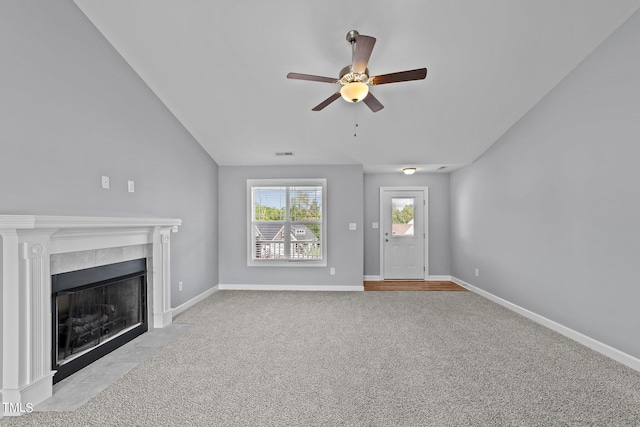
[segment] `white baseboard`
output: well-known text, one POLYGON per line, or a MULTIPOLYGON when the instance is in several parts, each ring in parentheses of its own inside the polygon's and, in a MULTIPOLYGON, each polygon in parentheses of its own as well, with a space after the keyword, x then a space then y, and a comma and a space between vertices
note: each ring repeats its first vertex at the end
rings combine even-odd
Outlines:
POLYGON ((383 281, 383 280, 382 276, 378 275, 364 275, 364 281, 383 281))
POLYGON ((453 278, 449 275, 430 275, 424 280, 433 281, 451 281, 452 279, 453 278))
POLYGON ((219 284, 218 286, 220 290, 249 290, 272 291, 364 291, 364 285, 278 285, 256 284, 219 284))
POLYGON ((640 371, 640 359, 612 347, 565 326, 510 302, 472 285, 453 276, 451 280, 455 283, 463 287, 527 318, 567 337, 587 347, 608 357, 637 371, 640 371))
POLYGON ((184 303, 173 309, 172 316, 174 317, 183 312, 197 303, 203 300, 214 293, 219 290, 219 286, 217 285, 189 300, 184 303))

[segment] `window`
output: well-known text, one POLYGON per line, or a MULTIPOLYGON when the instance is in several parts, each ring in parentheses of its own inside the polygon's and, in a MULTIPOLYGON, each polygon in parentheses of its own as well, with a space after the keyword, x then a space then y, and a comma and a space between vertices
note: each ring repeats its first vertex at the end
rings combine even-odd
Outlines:
POLYGON ((248 266, 326 266, 326 216, 325 212, 326 186, 326 179, 303 180, 247 180, 249 239, 248 237, 248 266))
POLYGON ((392 211, 392 235, 397 236, 414 236, 414 198, 404 198, 392 197, 392 201, 391 205, 392 211))

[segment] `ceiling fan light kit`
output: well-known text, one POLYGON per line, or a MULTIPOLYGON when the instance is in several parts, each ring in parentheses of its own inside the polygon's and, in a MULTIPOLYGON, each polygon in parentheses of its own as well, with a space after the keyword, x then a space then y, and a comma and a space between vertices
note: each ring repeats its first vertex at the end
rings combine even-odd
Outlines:
POLYGON ((351 103, 356 103, 362 101, 375 113, 385 107, 376 99, 370 91, 370 86, 384 84, 407 81, 425 79, 427 72, 426 68, 405 71, 370 77, 367 65, 376 41, 374 37, 360 35, 356 30, 352 30, 347 33, 346 40, 352 45, 352 63, 341 70, 339 79, 298 73, 288 73, 287 78, 294 79, 339 84, 342 88, 312 109, 314 111, 320 111, 340 97, 351 103))
POLYGON ((369 87, 365 83, 357 82, 351 82, 351 83, 344 84, 340 90, 341 97, 348 102, 356 103, 361 101, 368 95, 369 91, 369 87))

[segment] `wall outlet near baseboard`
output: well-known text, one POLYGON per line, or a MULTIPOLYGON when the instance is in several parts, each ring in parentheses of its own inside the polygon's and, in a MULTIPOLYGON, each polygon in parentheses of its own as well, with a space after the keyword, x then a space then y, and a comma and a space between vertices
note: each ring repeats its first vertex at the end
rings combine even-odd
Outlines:
POLYGON ((335 275, 335 268, 331 267, 330 270, 330 275, 335 275))
POLYGON ((183 291, 183 281, 179 281, 178 284, 179 291, 183 291))
POLYGON ((478 277, 479 277, 479 269, 477 268, 475 268, 475 276, 478 277))

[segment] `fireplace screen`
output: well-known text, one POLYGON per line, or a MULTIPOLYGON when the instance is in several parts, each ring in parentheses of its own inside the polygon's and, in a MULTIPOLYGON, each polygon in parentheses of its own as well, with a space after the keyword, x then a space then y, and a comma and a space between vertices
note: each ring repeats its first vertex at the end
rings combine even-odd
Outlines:
POLYGON ((140 279, 137 278, 81 290, 61 293, 56 296, 56 303, 58 316, 57 363, 59 365, 93 347, 120 334, 127 329, 137 326, 142 323, 140 302, 142 297, 141 292, 140 279))
POLYGON ((148 327, 146 319, 146 261, 141 259, 65 273, 52 276, 53 349, 52 353, 53 365, 55 370, 54 383, 68 376, 146 331, 148 327))

